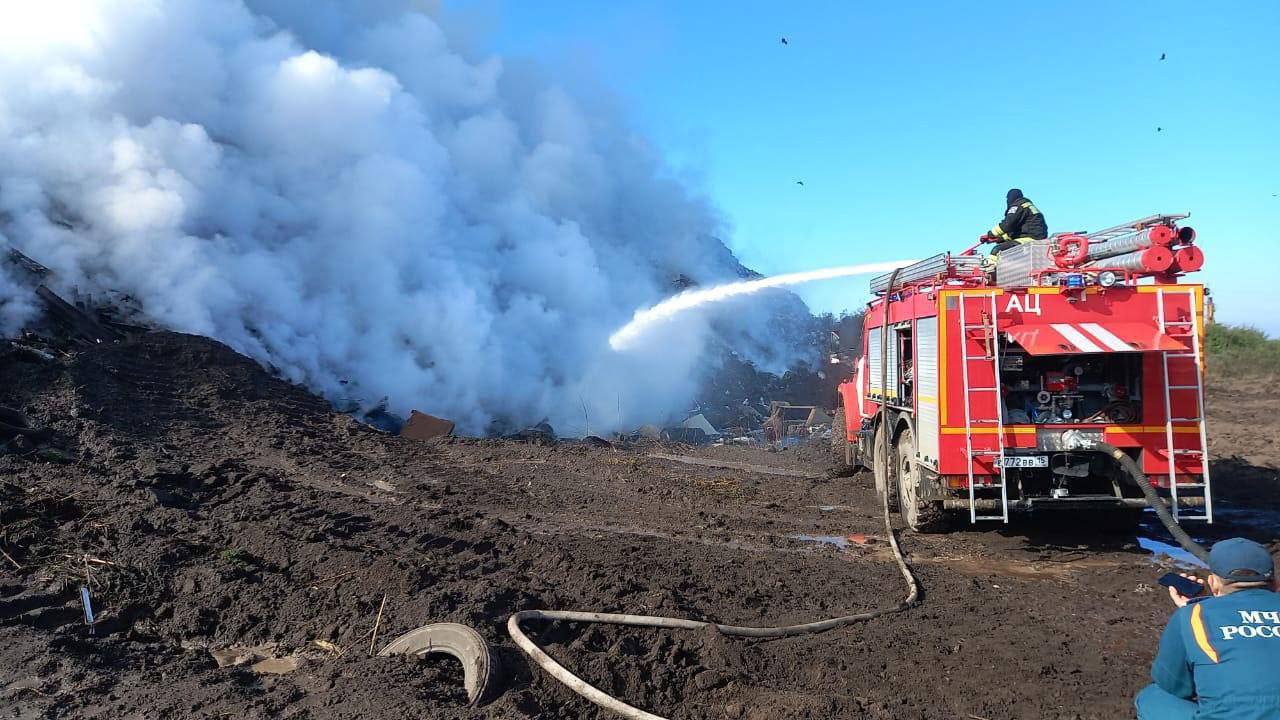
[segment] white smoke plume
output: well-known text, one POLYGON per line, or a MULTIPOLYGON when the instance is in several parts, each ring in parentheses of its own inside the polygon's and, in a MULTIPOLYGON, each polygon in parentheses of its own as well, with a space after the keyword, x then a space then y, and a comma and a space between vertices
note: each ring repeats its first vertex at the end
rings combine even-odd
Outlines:
MULTIPOLYGON (((657 419, 684 404, 695 389, 712 318, 692 314, 667 327, 661 347, 613 353, 606 340, 634 311, 669 294, 676 276, 707 284, 740 278, 741 268, 717 238, 728 230, 706 201, 672 178, 652 149, 609 109, 587 106, 530 67, 464 49, 431 6, 409 0, 44 0, 0 3, 0 251, 15 246, 55 271, 51 284, 60 292, 117 290, 137 298, 149 319, 164 327, 210 335, 335 399, 353 395, 368 405, 386 396, 394 413, 418 408, 458 420, 465 431, 483 432, 494 417, 525 424, 545 417, 571 431, 582 426, 585 402, 595 430, 657 419)), ((18 270, 0 261, 0 332, 12 334, 36 311, 18 270)), ((735 322, 734 328, 756 347, 772 344, 764 323, 735 322)))

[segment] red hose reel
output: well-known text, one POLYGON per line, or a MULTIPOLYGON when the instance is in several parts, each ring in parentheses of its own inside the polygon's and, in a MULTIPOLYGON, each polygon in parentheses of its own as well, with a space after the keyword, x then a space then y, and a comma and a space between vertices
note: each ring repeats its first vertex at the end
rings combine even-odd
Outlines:
POLYGON ((1065 269, 1076 267, 1083 263, 1087 256, 1089 248, 1089 240, 1082 235, 1067 234, 1056 237, 1051 254, 1057 267, 1065 269))

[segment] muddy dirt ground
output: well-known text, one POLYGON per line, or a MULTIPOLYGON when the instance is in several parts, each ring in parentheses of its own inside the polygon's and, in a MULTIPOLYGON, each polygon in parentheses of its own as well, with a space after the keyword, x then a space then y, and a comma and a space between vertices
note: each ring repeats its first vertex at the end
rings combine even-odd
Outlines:
MULTIPOLYGON (((0 458, 0 718, 612 718, 528 664, 504 633, 507 616, 528 607, 685 616, 750 625, 799 622, 896 603, 906 592, 885 544, 877 500, 866 477, 828 478, 821 448, 702 450, 701 456, 802 471, 808 478, 681 464, 647 455, 685 448, 604 448, 467 440, 422 443, 379 434, 211 341, 161 332, 47 363, 0 360, 0 401, 55 429, 64 453, 25 451, 0 458), (368 657, 372 632, 385 596, 376 645, 429 621, 469 623, 492 643, 503 668, 495 693, 481 708, 467 708, 455 660, 368 657), (79 586, 88 585, 99 617, 91 633, 79 604, 79 586), (864 532, 870 543, 843 547, 814 538, 864 532), (275 657, 280 675, 255 662, 275 657)), ((555 658, 596 685, 654 713, 681 718, 1130 718, 1131 697, 1143 684, 1170 604, 1152 585, 1162 569, 1131 535, 1102 536, 1072 528, 1020 527, 901 537, 924 589, 924 603, 907 612, 815 636, 769 641, 730 640, 711 632, 651 631, 580 625, 534 625, 532 634, 555 658)), ((1277 433, 1280 391, 1238 382, 1216 384, 1210 397, 1221 504, 1231 518, 1202 536, 1250 535, 1276 546, 1277 433)))

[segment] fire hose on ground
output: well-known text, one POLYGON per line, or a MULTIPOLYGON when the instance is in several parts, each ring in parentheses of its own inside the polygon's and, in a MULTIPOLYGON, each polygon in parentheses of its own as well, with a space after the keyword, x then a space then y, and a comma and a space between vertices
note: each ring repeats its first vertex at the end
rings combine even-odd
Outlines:
MULTIPOLYGON (((512 639, 531 660, 575 693, 600 706, 632 720, 667 720, 662 717, 632 706, 600 690, 572 673, 552 658, 527 636, 521 628, 523 622, 533 620, 596 623, 670 629, 696 630, 712 627, 727 636, 754 638, 778 638, 817 633, 909 609, 917 604, 920 592, 918 583, 906 561, 892 526, 887 490, 882 495, 882 506, 885 531, 899 570, 908 587, 907 597, 897 604, 865 612, 794 625, 767 627, 740 626, 670 617, 575 611, 527 610, 516 613, 508 619, 507 630, 512 639)), ((890 277, 888 285, 890 292, 895 285, 898 272, 895 268, 890 277)), ((888 458, 888 433, 882 433, 885 441, 882 450, 888 458)), ((886 327, 889 303, 885 302, 886 327)), ((886 371, 887 363, 882 363, 882 376, 886 371)))
POLYGON ((886 492, 883 497, 885 530, 899 569, 909 589, 906 599, 894 605, 869 611, 802 624, 771 627, 740 626, 670 617, 574 611, 525 610, 509 617, 507 628, 511 637, 524 653, 540 667, 577 694, 604 708, 611 710, 624 717, 636 720, 666 720, 662 717, 630 705, 598 689, 565 668, 547 654, 522 631, 521 623, 531 620, 601 623, 637 627, 696 630, 712 627, 727 636, 754 638, 778 638, 822 632, 856 622, 864 621, 912 608, 919 600, 919 587, 900 548, 889 519, 888 497, 886 492))
POLYGON ((1189 536, 1175 520, 1165 502, 1161 499, 1145 474, 1134 459, 1116 446, 1103 442, 1097 442, 1094 447, 1112 456, 1140 487, 1147 503, 1156 513, 1162 523, 1181 547, 1191 553, 1207 565, 1208 562, 1208 551, 1189 536))

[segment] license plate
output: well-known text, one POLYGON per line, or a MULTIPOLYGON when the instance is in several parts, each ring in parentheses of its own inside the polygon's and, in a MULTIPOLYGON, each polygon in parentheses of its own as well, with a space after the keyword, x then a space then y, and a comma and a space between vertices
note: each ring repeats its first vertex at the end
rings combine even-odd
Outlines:
POLYGON ((1048 456, 1042 455, 1036 455, 1034 456, 1006 456, 1002 458, 997 458, 996 465, 999 467, 1012 468, 1044 468, 1048 467, 1048 456))

